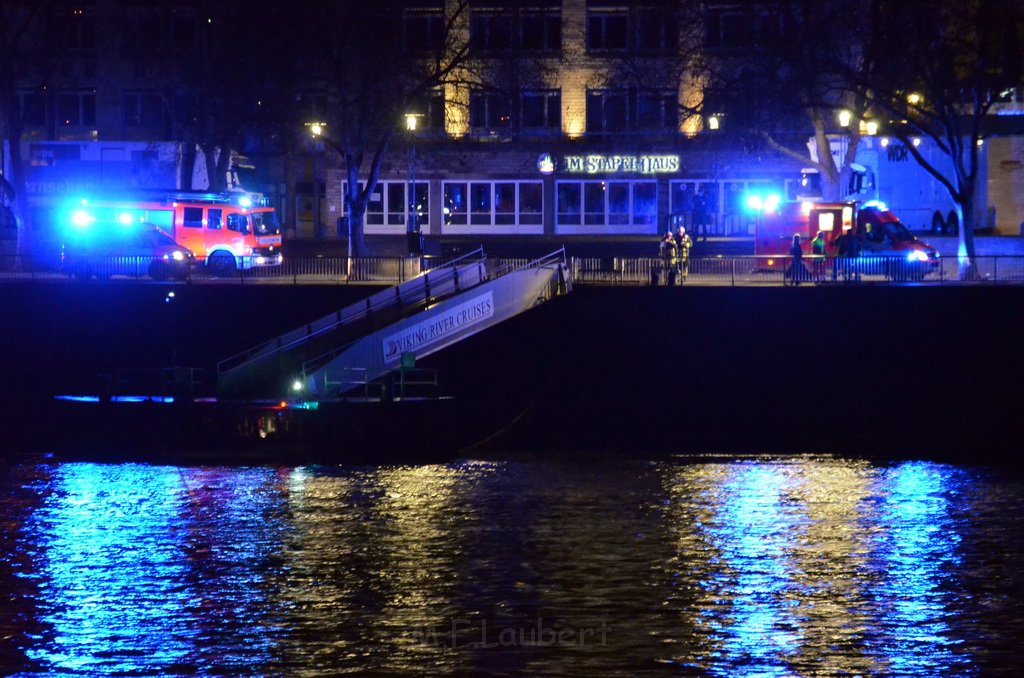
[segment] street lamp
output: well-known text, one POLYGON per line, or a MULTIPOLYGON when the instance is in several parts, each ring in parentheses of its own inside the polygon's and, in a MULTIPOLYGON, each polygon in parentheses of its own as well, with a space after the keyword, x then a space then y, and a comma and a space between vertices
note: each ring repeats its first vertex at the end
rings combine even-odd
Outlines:
POLYGON ((406 129, 409 133, 411 152, 411 173, 407 197, 407 239, 410 253, 419 253, 423 251, 420 242, 419 208, 416 181, 417 177, 416 132, 421 114, 409 112, 405 116, 406 129))

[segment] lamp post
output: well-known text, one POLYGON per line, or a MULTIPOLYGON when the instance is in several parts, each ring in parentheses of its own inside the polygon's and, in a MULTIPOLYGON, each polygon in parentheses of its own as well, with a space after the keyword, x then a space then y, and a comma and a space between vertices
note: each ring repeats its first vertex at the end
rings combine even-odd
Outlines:
POLYGON ((320 182, 322 151, 323 153, 323 139, 326 123, 315 121, 306 124, 314 141, 313 152, 314 152, 313 165, 313 219, 314 237, 319 238, 321 234, 321 227, 322 213, 320 182))
POLYGON ((416 135, 420 113, 407 113, 405 117, 406 129, 409 134, 411 151, 411 160, 410 179, 407 198, 407 240, 410 253, 422 253, 422 248, 420 242, 420 228, 418 214, 418 199, 416 187, 417 160, 416 135))

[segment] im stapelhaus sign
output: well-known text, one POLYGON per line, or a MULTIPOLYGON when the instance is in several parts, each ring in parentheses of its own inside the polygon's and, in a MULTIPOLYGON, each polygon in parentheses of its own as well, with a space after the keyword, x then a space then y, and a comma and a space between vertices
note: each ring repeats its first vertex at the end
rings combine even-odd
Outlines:
POLYGON ((678 155, 615 155, 590 154, 586 155, 567 155, 562 158, 561 168, 564 172, 572 174, 591 174, 624 173, 649 174, 678 172, 680 167, 680 159, 678 155))

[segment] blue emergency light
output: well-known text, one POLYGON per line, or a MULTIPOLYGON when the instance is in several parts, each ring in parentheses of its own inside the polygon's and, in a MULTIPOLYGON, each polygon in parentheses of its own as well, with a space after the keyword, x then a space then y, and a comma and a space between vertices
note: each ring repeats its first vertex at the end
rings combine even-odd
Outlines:
POLYGON ((751 193, 746 196, 745 203, 748 209, 758 212, 774 212, 778 207, 781 200, 779 195, 774 193, 763 195, 751 193))

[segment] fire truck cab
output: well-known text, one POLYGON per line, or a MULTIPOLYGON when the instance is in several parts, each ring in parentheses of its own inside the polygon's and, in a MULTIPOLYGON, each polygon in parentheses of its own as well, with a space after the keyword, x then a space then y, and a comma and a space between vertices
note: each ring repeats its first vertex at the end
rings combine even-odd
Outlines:
POLYGON ((800 235, 804 254, 811 255, 811 240, 821 231, 824 237, 824 256, 836 256, 840 254, 839 238, 847 233, 855 240, 856 268, 865 272, 877 272, 891 279, 920 279, 939 267, 939 254, 935 248, 915 237, 896 215, 880 203, 841 202, 833 203, 795 201, 782 203, 773 212, 762 214, 756 225, 755 248, 759 268, 763 270, 781 270, 788 264, 789 250, 795 233, 800 235))

